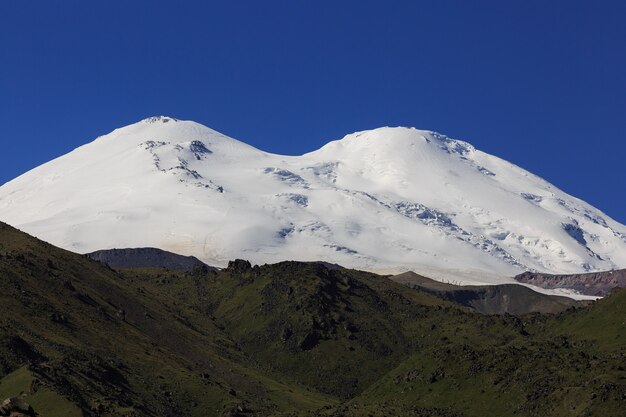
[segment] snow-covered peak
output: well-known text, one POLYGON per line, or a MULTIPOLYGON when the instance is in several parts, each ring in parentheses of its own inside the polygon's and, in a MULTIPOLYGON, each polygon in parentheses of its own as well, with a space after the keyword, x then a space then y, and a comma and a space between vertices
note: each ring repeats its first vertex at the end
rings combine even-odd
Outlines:
POLYGON ((87 146, 89 151, 100 150, 104 157, 117 150, 122 151, 132 151, 134 147, 147 148, 166 146, 176 150, 181 146, 189 148, 193 142, 195 148, 202 147, 214 153, 221 154, 227 159, 248 157, 252 154, 263 154, 263 152, 253 147, 193 121, 182 120, 164 116, 154 116, 126 126, 116 129, 108 134, 101 136, 87 146))
POLYGON ((311 152, 306 156, 323 158, 335 157, 336 159, 362 157, 366 155, 380 157, 386 156, 396 161, 401 160, 414 160, 414 158, 431 158, 435 155, 439 154, 463 158, 470 157, 476 150, 471 144, 462 141, 449 138, 444 135, 435 132, 406 127, 382 127, 376 129, 352 133, 339 140, 330 142, 317 151, 311 152))
POLYGON ((431 131, 400 127, 387 127, 354 133, 302 156, 293 157, 269 154, 195 122, 159 116, 117 129, 0 187, 0 219, 64 248, 84 252, 110 248, 150 246, 197 257, 210 264, 223 265, 233 258, 245 258, 257 263, 285 260, 321 260, 358 268, 382 271, 417 271, 427 275, 469 283, 502 282, 503 278, 527 270, 557 273, 574 273, 626 267, 626 228, 594 208, 519 167, 476 149, 471 144, 431 131))

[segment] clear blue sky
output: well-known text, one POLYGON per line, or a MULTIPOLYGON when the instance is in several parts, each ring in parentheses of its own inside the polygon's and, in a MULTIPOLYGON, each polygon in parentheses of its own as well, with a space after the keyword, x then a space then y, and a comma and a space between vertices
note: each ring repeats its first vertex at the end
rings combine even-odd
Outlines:
POLYGON ((350 132, 387 125, 403 125, 439 131, 518 164, 626 224, 626 1, 611 1, 479 1, 240 1, 42 1, 2 0, 0 10, 0 184, 117 127, 159 114, 194 120, 267 151, 301 155, 350 132))

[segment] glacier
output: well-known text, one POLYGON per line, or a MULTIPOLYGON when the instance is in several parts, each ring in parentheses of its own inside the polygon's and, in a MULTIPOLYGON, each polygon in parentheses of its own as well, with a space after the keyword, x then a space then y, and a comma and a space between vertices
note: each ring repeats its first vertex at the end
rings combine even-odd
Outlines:
POLYGON ((151 246, 198 258, 211 265, 224 266, 230 259, 243 258, 259 264, 288 260, 333 262, 349 267, 387 273, 411 271, 458 284, 486 284, 513 282, 510 277, 526 270, 562 274, 626 268, 626 227, 587 203, 565 193, 543 179, 511 163, 481 151, 470 144, 435 132, 401 127, 387 127, 350 134, 302 156, 284 156, 265 152, 197 123, 159 115, 116 130, 24 174, 0 187, 0 220, 62 248, 82 253, 103 249, 151 246))

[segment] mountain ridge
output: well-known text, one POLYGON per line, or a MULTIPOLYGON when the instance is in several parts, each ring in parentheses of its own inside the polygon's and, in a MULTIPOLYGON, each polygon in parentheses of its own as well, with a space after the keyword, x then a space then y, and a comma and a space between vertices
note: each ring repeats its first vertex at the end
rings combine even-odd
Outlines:
POLYGON ((265 152, 199 124, 164 116, 147 119, 118 129, 37 168, 0 187, 0 219, 62 247, 84 253, 102 249, 149 246, 196 257, 209 264, 223 267, 229 259, 244 258, 260 263, 288 260, 326 261, 360 269, 402 272, 411 270, 439 279, 454 279, 466 284, 515 283, 511 277, 527 270, 554 273, 578 273, 626 267, 626 227, 587 204, 517 166, 478 150, 472 145, 432 131, 388 127, 354 133, 301 156, 283 156, 265 152))
POLYGON ((159 268, 186 271, 190 271, 198 267, 208 270, 215 270, 215 268, 205 264, 195 257, 189 256, 185 256, 169 252, 156 248, 114 248, 114 249, 94 251, 85 255, 89 258, 103 263, 114 269, 135 268, 159 268))
POLYGON ((439 297, 473 309, 484 314, 508 314, 521 315, 533 313, 558 313, 571 308, 579 308, 587 305, 591 301, 573 300, 569 297, 543 294, 521 285, 511 284, 504 284, 484 286, 459 286, 436 281, 416 274, 412 272, 407 272, 389 278, 393 281, 404 284, 412 288, 423 290, 439 297))

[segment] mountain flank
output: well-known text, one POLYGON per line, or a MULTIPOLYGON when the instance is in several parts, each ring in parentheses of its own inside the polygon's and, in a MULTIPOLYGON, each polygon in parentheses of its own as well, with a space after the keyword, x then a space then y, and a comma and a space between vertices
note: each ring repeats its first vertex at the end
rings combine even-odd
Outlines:
POLYGON ((190 271, 195 268, 206 268, 212 270, 216 268, 207 265, 198 259, 192 256, 185 256, 166 251, 156 248, 125 248, 123 249, 116 249, 100 250, 86 254, 89 258, 103 263, 114 269, 137 268, 159 268, 184 271, 190 271))
POLYGON ((528 272, 515 276, 516 281, 529 284, 548 289, 555 289, 562 288, 571 289, 587 295, 602 297, 607 295, 616 288, 622 288, 626 287, 626 269, 618 270, 593 273, 562 275, 556 275, 532 272, 528 272))
POLYGON ((413 272, 408 272, 390 277, 393 281, 428 292, 439 297, 473 309, 484 314, 511 314, 520 315, 537 312, 542 313, 557 313, 568 309, 588 305, 589 301, 574 300, 568 297, 543 294, 521 285, 515 284, 507 284, 480 286, 459 286, 433 280, 419 275, 413 272))

